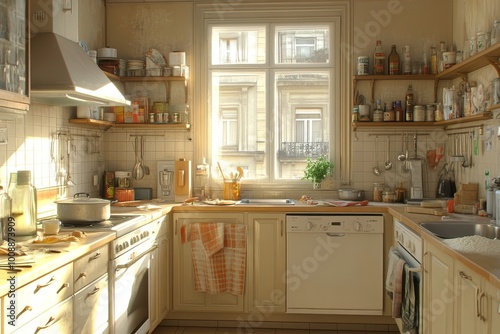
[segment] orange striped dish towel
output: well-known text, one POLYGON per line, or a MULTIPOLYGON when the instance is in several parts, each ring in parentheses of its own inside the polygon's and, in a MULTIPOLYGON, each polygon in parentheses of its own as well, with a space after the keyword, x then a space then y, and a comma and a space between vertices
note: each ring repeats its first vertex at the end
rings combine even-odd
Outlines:
POLYGON ((246 257, 246 226, 242 224, 216 223, 193 223, 182 226, 181 231, 181 241, 184 243, 189 241, 191 245, 194 274, 194 279, 195 291, 202 291, 214 294, 228 292, 234 295, 243 295, 245 279, 246 257))

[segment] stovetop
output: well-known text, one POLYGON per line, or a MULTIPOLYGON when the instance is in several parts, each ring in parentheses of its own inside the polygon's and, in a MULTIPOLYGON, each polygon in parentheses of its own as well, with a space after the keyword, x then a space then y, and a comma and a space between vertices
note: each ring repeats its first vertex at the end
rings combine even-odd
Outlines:
MULTIPOLYGON (((109 220, 94 222, 69 222, 65 221, 65 222, 61 224, 61 231, 70 231, 74 230, 91 231, 115 231, 117 238, 133 231, 149 222, 146 216, 142 215, 128 215, 118 214, 116 215, 111 215, 109 220)), ((53 218, 58 218, 56 217, 50 217, 53 218)))

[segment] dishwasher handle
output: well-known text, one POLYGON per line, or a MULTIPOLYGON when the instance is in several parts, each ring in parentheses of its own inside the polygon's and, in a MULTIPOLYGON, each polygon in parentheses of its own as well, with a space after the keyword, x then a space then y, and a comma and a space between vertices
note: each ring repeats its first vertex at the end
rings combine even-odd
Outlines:
POLYGON ((329 237, 344 237, 348 234, 346 233, 327 233, 325 234, 329 237))

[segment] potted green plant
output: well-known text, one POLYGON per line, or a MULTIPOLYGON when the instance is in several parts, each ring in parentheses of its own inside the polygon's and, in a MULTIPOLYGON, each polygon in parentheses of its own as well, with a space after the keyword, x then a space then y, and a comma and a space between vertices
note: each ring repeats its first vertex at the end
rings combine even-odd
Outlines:
POLYGON ((334 165, 327 157, 322 155, 318 157, 318 158, 314 160, 310 158, 306 158, 306 167, 304 171, 304 177, 301 179, 310 179, 313 183, 314 189, 321 189, 321 182, 326 178, 331 175, 333 171, 334 165))

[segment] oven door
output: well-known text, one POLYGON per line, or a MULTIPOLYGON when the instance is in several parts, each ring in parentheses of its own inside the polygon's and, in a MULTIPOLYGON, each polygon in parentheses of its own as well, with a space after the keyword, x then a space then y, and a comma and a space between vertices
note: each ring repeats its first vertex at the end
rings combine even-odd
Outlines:
POLYGON ((157 248, 157 244, 144 243, 125 253, 111 262, 113 291, 112 292, 112 303, 113 325, 114 333, 127 334, 135 333, 140 334, 148 333, 150 325, 149 313, 150 305, 150 253, 157 248))
POLYGON ((401 333, 406 334, 413 334, 422 333, 422 304, 423 288, 421 270, 421 264, 408 252, 398 242, 396 247, 397 251, 405 262, 408 264, 411 269, 416 280, 415 285, 416 283, 418 293, 416 295, 416 303, 418 310, 418 326, 416 330, 408 331, 402 331, 403 325, 400 317, 395 319, 401 333))

